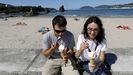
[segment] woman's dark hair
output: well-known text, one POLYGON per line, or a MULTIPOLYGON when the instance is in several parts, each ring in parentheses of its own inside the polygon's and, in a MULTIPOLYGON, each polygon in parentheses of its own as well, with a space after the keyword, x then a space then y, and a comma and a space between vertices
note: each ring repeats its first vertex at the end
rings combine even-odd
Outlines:
POLYGON ((96 41, 97 39, 98 43, 101 43, 105 38, 105 34, 102 22, 101 22, 100 18, 99 18, 96 16, 91 16, 91 17, 87 19, 84 25, 82 32, 82 34, 84 34, 85 39, 89 38, 87 31, 87 28, 88 24, 92 23, 93 22, 97 24, 99 28, 99 31, 97 36, 96 37, 96 41))
POLYGON ((56 24, 59 25, 59 27, 65 27, 67 24, 66 18, 65 17, 61 15, 58 15, 54 17, 52 21, 53 28, 56 24))

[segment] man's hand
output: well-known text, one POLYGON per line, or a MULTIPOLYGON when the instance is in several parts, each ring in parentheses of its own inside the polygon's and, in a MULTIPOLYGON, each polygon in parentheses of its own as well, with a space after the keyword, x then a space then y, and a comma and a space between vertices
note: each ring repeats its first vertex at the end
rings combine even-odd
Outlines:
POLYGON ((43 51, 42 54, 47 57, 51 55, 59 46, 59 44, 58 43, 55 43, 51 44, 51 47, 43 51))
POLYGON ((65 63, 66 64, 67 63, 69 58, 68 55, 67 55, 62 52, 61 53, 61 57, 65 63))
POLYGON ((65 63, 65 64, 69 62, 68 61, 69 57, 65 56, 63 57, 62 58, 65 63))
POLYGON ((57 49, 59 46, 59 44, 57 43, 53 43, 51 46, 52 49, 57 49))

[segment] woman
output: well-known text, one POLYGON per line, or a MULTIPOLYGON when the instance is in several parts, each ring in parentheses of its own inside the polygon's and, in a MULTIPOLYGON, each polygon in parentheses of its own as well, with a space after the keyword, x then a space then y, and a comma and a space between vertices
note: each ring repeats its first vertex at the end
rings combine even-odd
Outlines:
MULTIPOLYGON (((105 56, 105 54, 104 56, 106 50, 107 50, 106 40, 105 37, 105 33, 103 27, 103 25, 100 19, 96 16, 91 16, 91 17, 87 19, 84 25, 83 29, 82 34, 79 35, 76 49, 77 49, 76 53, 75 54, 76 58, 79 58, 81 63, 83 64, 82 66, 84 71, 85 71, 92 75, 96 75, 97 71, 98 73, 99 67, 104 60, 105 56)), ((105 73, 100 73, 100 75, 102 75, 105 73)))

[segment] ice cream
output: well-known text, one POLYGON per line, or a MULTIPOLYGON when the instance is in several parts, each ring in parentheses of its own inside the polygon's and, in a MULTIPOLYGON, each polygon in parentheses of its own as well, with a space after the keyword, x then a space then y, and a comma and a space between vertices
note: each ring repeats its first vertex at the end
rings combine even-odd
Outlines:
POLYGON ((95 52, 88 52, 88 55, 90 59, 89 65, 93 65, 92 66, 96 63, 94 62, 95 60, 95 52))
POLYGON ((94 58, 94 56, 95 52, 88 52, 89 59, 90 58, 94 58))
POLYGON ((61 52, 64 50, 65 46, 61 44, 58 49, 59 49, 60 53, 61 52))

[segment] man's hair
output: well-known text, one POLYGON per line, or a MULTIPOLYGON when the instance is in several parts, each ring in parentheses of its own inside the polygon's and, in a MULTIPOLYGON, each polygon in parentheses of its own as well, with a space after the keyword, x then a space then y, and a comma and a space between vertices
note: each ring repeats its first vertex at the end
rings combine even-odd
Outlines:
POLYGON ((61 15, 58 15, 54 17, 52 21, 53 28, 55 25, 59 25, 59 27, 65 27, 67 24, 66 18, 65 17, 61 15))

